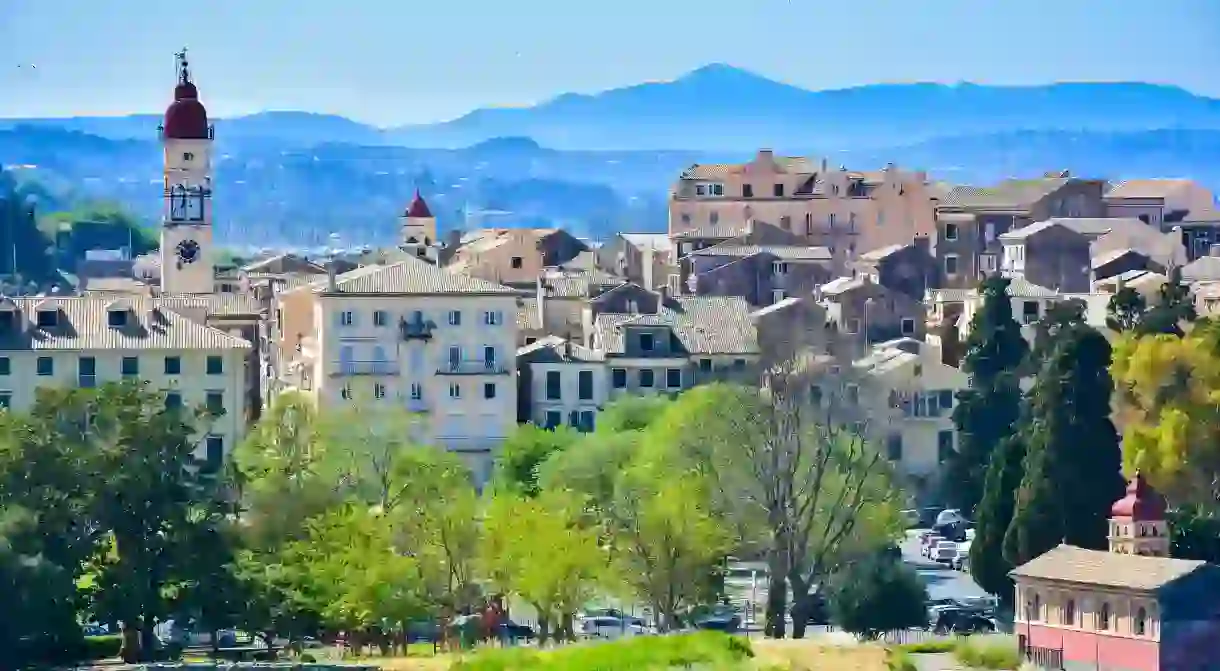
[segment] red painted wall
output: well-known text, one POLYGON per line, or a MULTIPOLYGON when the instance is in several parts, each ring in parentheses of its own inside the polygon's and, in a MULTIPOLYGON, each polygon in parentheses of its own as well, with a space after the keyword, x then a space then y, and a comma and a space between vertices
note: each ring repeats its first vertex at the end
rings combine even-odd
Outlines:
POLYGON ((1030 646, 1062 649, 1065 662, 1082 662, 1096 665, 1101 668, 1119 668, 1134 671, 1159 671, 1159 645, 1158 641, 1122 637, 1105 632, 1078 631, 1046 625, 1018 623, 1013 633, 1026 635, 1030 646))

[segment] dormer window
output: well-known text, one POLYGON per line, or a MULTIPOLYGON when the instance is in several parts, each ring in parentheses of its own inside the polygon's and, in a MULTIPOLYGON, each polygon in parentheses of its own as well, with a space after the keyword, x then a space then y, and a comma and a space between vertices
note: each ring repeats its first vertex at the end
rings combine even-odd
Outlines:
POLYGON ((108 326, 112 328, 124 328, 127 324, 127 318, 128 312, 123 309, 110 309, 107 313, 108 326))
POLYGON ((39 328, 55 328, 58 324, 59 311, 55 308, 39 308, 36 312, 36 323, 39 328))
POLYGON ((17 318, 18 314, 16 306, 11 299, 4 297, 0 297, 0 330, 5 331, 9 331, 13 330, 17 322, 17 318))

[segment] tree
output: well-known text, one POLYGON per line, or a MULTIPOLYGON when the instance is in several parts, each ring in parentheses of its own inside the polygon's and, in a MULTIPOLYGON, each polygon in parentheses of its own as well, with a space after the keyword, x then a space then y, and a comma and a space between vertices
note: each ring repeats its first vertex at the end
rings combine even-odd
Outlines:
POLYGON ((1194 322, 1198 317, 1194 304, 1190 287, 1183 283, 1180 268, 1175 266, 1171 271, 1167 282, 1160 287, 1156 303, 1147 310, 1141 323, 1141 332, 1152 334, 1158 333, 1180 337, 1184 335, 1181 325, 1185 322, 1194 322))
POLYGON ((829 593, 829 605, 832 621, 844 630, 866 640, 875 640, 886 632, 924 626, 927 624, 927 591, 916 571, 902 562, 883 556, 874 556, 848 565, 834 574, 829 593))
POLYGON ((1107 546, 1109 509, 1124 491, 1118 435, 1112 421, 1110 401, 1113 387, 1109 372, 1111 348, 1106 338, 1090 326, 1078 325, 1067 328, 1057 336, 1055 345, 1040 371, 1029 394, 1029 418, 1023 425, 1020 437, 1026 447, 1023 479, 1017 495, 1016 510, 1005 540, 1005 558, 1015 567, 1063 543, 1102 550, 1107 546))
POLYGON ((1121 333, 1135 331, 1141 327, 1147 308, 1147 303, 1143 296, 1133 288, 1123 286, 1110 299, 1107 305, 1107 313, 1106 324, 1109 329, 1121 333))
POLYGON ((1018 324, 1012 317, 1011 300, 1007 292, 1009 279, 993 275, 980 284, 981 306, 972 318, 963 368, 971 377, 970 388, 959 393, 952 418, 959 434, 959 446, 948 462, 945 483, 945 494, 950 503, 968 514, 974 511, 981 497, 988 464, 1001 442, 1012 433, 1020 413, 1020 392, 1015 374, 1023 364, 1029 349, 1018 324))
POLYGON ((564 451, 580 439, 581 434, 566 426, 559 426, 552 430, 544 429, 531 424, 521 424, 516 427, 502 445, 496 464, 493 481, 497 486, 520 492, 528 496, 535 496, 539 494, 538 473, 540 466, 551 457, 564 451))
POLYGON ((1015 493, 1021 485, 1025 453, 1024 444, 1019 436, 1014 435, 1003 442, 988 468, 983 496, 976 513, 976 534, 970 548, 969 569, 972 577, 981 588, 1000 599, 1002 605, 1011 606, 1014 591, 1012 581, 1008 574, 1013 567, 1004 557, 1004 540, 1013 517, 1015 506, 1015 493))
POLYGON ((570 632, 572 617, 583 605, 596 596, 595 589, 605 580, 607 573, 607 555, 599 541, 599 527, 586 515, 584 501, 579 497, 563 491, 545 490, 532 497, 513 492, 500 493, 493 497, 486 510, 480 556, 483 572, 498 589, 515 594, 535 608, 538 618, 540 643, 546 644, 553 623, 561 630, 570 632))
POLYGON ((1198 321, 1186 337, 1162 334, 1139 335, 1128 333, 1116 343, 1111 370, 1115 381, 1118 413, 1124 427, 1122 446, 1126 473, 1139 471, 1175 504, 1211 504, 1220 499, 1220 407, 1214 402, 1220 382, 1220 325, 1208 319, 1198 321))

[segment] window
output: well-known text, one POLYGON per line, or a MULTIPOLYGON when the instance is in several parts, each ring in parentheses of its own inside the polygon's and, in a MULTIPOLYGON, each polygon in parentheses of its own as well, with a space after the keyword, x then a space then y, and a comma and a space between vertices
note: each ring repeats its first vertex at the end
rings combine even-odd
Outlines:
POLYGON ((521 257, 515 256, 511 258, 511 267, 514 269, 521 269, 523 266, 523 258, 521 257))
POLYGON ((828 222, 829 228, 833 230, 836 225, 836 216, 833 212, 828 215, 828 222))
POLYGON ((50 376, 54 375, 54 371, 53 358, 44 356, 42 357, 38 357, 36 365, 37 369, 37 375, 42 376, 50 376))
POLYGON ((897 433, 892 433, 887 436, 886 444, 887 458, 892 461, 902 461, 903 446, 902 435, 897 433))
POLYGON ((180 409, 183 405, 181 393, 172 391, 166 393, 165 400, 165 409, 172 410, 180 409))
POLYGON ((206 373, 209 375, 219 375, 223 374, 223 360, 221 356, 211 355, 206 358, 206 373))
POLYGON ((546 400, 561 400, 562 395, 561 378, 561 373, 558 371, 547 371, 545 380, 546 396, 546 400))
POLYGON ((223 415, 225 411, 223 399, 223 392, 219 391, 207 391, 205 399, 207 412, 216 416, 223 415))
POLYGON ((954 241, 958 240, 958 233, 959 235, 958 225, 953 223, 946 223, 944 226, 944 239, 947 241, 954 241))
POLYGON ((219 470, 224 460, 224 441, 222 437, 218 436, 208 436, 205 440, 205 461, 203 466, 203 470, 209 473, 213 473, 219 470))
POLYGON ((595 427, 595 413, 589 410, 580 411, 579 429, 584 432, 592 432, 595 427))
POLYGON ((460 326, 461 322, 461 312, 456 310, 452 310, 448 312, 447 321, 450 326, 460 326))
POLYGON ((529 336, 524 339, 524 343, 526 346, 531 345, 537 342, 537 337, 529 336))
POLYGON ((856 334, 860 332, 860 319, 856 318, 853 318, 848 320, 845 327, 845 331, 849 334, 856 334))
POLYGON ((108 326, 112 328, 121 328, 127 325, 127 310, 114 309, 108 311, 107 316, 108 326))
POLYGON ((742 187, 742 196, 745 198, 753 198, 753 192, 752 185, 748 184, 744 184, 742 187))
POLYGON ((648 352, 653 350, 655 343, 653 334, 645 333, 639 335, 639 344, 642 351, 648 352))
POLYGON ((707 189, 705 185, 701 184, 697 184, 695 187, 695 191, 697 196, 701 196, 706 195, 706 191, 707 189))
POLYGON ((0 376, 7 376, 11 374, 11 361, 9 357, 0 357, 0 376))
POLYGON ((1110 618, 1111 614, 1110 610, 1110 606, 1108 602, 1102 604, 1098 614, 1097 628, 1101 630, 1108 630, 1110 627, 1110 618))
POLYGON ((901 331, 902 335, 906 336, 915 335, 915 320, 912 318, 902 318, 901 323, 901 331))
POLYGON ((139 373, 139 361, 138 357, 123 357, 121 361, 121 374, 125 377, 137 376, 139 373))
POLYGON ((389 320, 387 311, 377 310, 373 314, 373 318, 374 326, 383 327, 387 325, 389 320))
POLYGON ((1147 613, 1145 607, 1139 607, 1136 612, 1134 624, 1134 631, 1135 635, 1140 636, 1146 635, 1147 631, 1147 613))
POLYGON ((616 389, 622 389, 627 387, 627 377, 626 370, 622 368, 615 368, 611 370, 612 376, 612 387, 616 389))
POLYGON ((497 365, 497 361, 496 348, 493 346, 484 346, 484 363, 486 368, 491 369, 495 369, 497 365))
POLYGON ((421 383, 411 383, 409 391, 410 399, 418 401, 418 400, 422 400, 423 390, 421 383))
POLYGON ((355 321, 354 311, 343 311, 339 313, 339 322, 340 326, 353 326, 355 321))
POLYGON ((1063 624, 1071 626, 1076 626, 1076 607, 1074 599, 1068 599, 1064 606, 1063 615, 1063 624))
POLYGON ((856 221, 857 217, 856 213, 852 212, 853 213, 849 213, 848 227, 850 233, 856 233, 856 221))
POLYGON ((11 408, 12 393, 5 391, 0 393, 0 409, 4 409, 6 410, 11 408))
POLYGON ((958 256, 950 254, 944 257, 944 266, 945 274, 949 276, 956 276, 959 271, 958 256))
POLYGON ((449 397, 455 399, 461 399, 461 388, 459 382, 451 382, 449 386, 449 397))
POLYGON ((773 274, 780 275, 786 275, 788 271, 787 263, 777 261, 772 263, 772 270, 773 274))
POLYGON ((651 369, 641 369, 639 375, 639 383, 641 388, 652 388, 655 383, 655 372, 651 369))
POLYGON ((858 405, 859 401, 859 386, 854 384, 849 384, 846 388, 846 393, 847 401, 850 406, 858 405))
POLYGON ((992 254, 983 254, 979 256, 980 272, 990 274, 996 272, 997 268, 997 264, 996 255, 992 254))
POLYGON ((58 310, 50 309, 45 310, 38 310, 36 318, 37 326, 40 328, 54 328, 58 322, 58 310))
POLYGON ((450 346, 448 352, 448 365, 451 370, 455 370, 460 366, 462 355, 460 346, 450 346))
POLYGON ((81 357, 78 361, 78 380, 79 386, 88 388, 96 385, 96 359, 93 357, 81 357))
POLYGON ((805 213, 805 225, 806 235, 813 235, 813 217, 812 213, 805 213))
POLYGON ((578 399, 583 401, 586 400, 593 400, 593 396, 594 376, 593 371, 587 370, 583 370, 578 372, 578 399))
POLYGON ((194 158, 194 154, 191 152, 184 152, 182 155, 183 160, 186 161, 192 161, 194 158))
POLYGON ((713 225, 717 224, 719 219, 719 212, 714 211, 709 214, 709 222, 713 225))
POLYGON ((501 311, 485 311, 483 316, 485 325, 496 326, 503 324, 503 316, 501 311))
POLYGON ((374 383, 374 398, 379 399, 383 399, 386 395, 386 386, 381 383, 374 383))
POLYGON ((1032 620, 1036 621, 1041 619, 1041 612, 1042 614, 1040 595, 1035 592, 1032 604, 1033 615, 1032 620))
POLYGON ((704 358, 699 360, 698 365, 700 371, 706 373, 711 372, 712 368, 712 360, 710 359, 704 358))
POLYGON ((551 410, 546 412, 545 415, 544 428, 549 429, 556 429, 562 422, 562 413, 559 411, 555 411, 551 410))
POLYGON ((166 356, 164 359, 163 369, 165 375, 177 375, 181 374, 181 359, 177 356, 166 356))
POLYGON ((954 434, 952 430, 940 430, 937 435, 937 447, 938 463, 944 463, 951 459, 955 451, 954 444, 954 434))
POLYGON ((1025 323, 1031 323, 1037 321, 1039 316, 1039 305, 1037 301, 1023 301, 1022 312, 1022 317, 1025 323))
POLYGON ((950 410, 953 408, 954 400, 954 391, 950 389, 940 390, 937 392, 938 398, 938 403, 941 409, 950 410))
POLYGON ((666 387, 670 389, 680 389, 682 386, 682 380, 681 369, 675 368, 666 369, 666 387))
POLYGON ((786 291, 783 289, 772 289, 772 304, 776 304, 786 299, 786 291))
POLYGON ((497 385, 494 383, 485 383, 483 389, 483 393, 484 399, 490 400, 491 399, 495 399, 497 395, 497 385))
POLYGON ((810 390, 809 397, 811 405, 815 407, 821 407, 823 398, 823 393, 821 387, 815 384, 810 386, 810 390))

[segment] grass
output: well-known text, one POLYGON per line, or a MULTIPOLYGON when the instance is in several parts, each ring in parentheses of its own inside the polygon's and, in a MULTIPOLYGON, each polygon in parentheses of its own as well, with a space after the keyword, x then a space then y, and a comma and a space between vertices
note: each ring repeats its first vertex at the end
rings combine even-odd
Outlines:
MULTIPOLYGON (((768 671, 885 671, 887 667, 887 650, 879 644, 867 643, 856 645, 838 645, 815 639, 753 641, 755 653, 755 668, 768 671)), ((894 671, 910 671, 908 668, 894 671)))
POLYGON ((892 649, 907 654, 937 654, 950 653, 954 652, 959 644, 959 641, 954 639, 936 639, 892 646, 892 649))
POLYGON ((956 659, 963 665, 971 668, 998 671, 1016 670, 1020 665, 1020 659, 1015 641, 1011 636, 994 635, 992 636, 978 636, 959 639, 953 650, 956 659))

